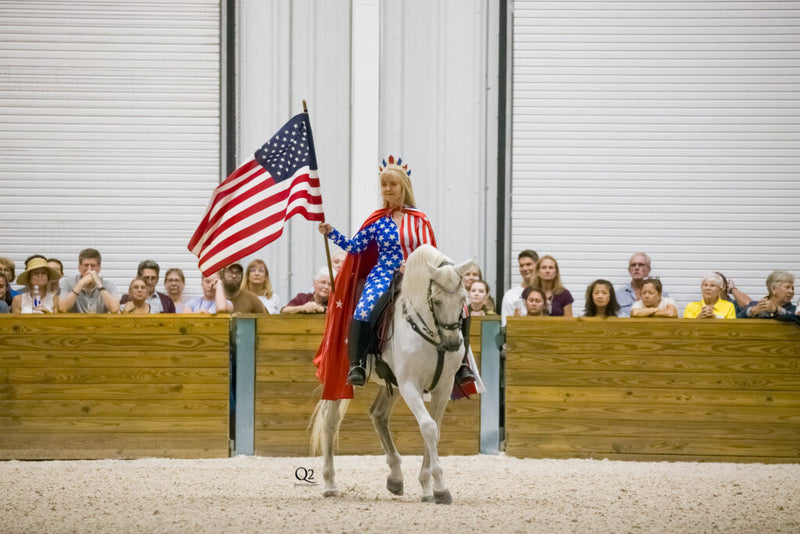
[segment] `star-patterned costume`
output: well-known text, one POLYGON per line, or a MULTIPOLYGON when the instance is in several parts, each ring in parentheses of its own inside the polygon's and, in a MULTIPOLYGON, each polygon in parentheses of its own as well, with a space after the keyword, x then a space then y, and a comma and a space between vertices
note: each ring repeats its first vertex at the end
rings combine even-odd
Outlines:
POLYGON ((328 237, 348 253, 335 281, 335 291, 329 300, 324 337, 314 360, 317 369, 317 376, 324 385, 322 398, 328 400, 353 398, 352 386, 346 383, 349 365, 347 338, 351 320, 367 320, 377 300, 388 288, 395 271, 418 246, 426 243, 436 246, 435 238, 429 221, 423 212, 409 207, 404 207, 402 220, 399 228, 393 219, 391 210, 383 209, 373 212, 353 239, 348 239, 334 229, 328 237), (358 289, 363 281, 363 290, 359 296, 358 289))
POLYGON ((371 269, 367 278, 353 317, 356 320, 367 321, 377 299, 387 290, 395 272, 402 264, 404 257, 400 244, 399 230, 394 220, 390 216, 381 218, 357 233, 351 241, 335 229, 329 234, 329 238, 336 244, 350 254, 360 253, 364 251, 370 243, 376 243, 378 248, 378 260, 376 265, 371 269))

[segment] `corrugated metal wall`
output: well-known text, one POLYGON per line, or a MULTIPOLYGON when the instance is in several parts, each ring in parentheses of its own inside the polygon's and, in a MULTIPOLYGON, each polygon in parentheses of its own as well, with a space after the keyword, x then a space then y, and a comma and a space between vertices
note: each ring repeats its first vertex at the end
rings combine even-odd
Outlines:
POLYGON ((787 269, 800 276, 800 69, 800 5, 796 2, 689 2, 521 1, 514 2, 514 46, 512 247, 514 254, 527 247, 558 258, 563 280, 576 298, 575 311, 582 311, 585 288, 594 278, 608 278, 616 284, 628 281, 628 257, 638 249, 651 253, 654 275, 658 275, 681 308, 699 297, 700 278, 709 270, 723 271, 755 299, 765 295, 764 279, 772 269, 787 269))
POLYGON ((6 2, 0 5, 0 189, 0 256, 12 257, 21 273, 25 257, 35 253, 62 258, 67 273, 76 273, 78 252, 85 247, 98 248, 103 255, 102 274, 126 289, 140 259, 153 258, 164 268, 179 266, 191 277, 186 290, 200 293, 195 258, 185 248, 220 174, 220 6, 218 0, 143 3, 115 0, 71 2, 52 1, 6 2))
MULTIPOLYGON (((278 0, 266 3, 255 0, 241 0, 238 21, 240 55, 238 59, 239 162, 260 145, 291 115, 302 110, 301 100, 308 100, 316 145, 327 220, 346 233, 352 233, 351 212, 368 213, 379 205, 376 164, 388 153, 401 154, 410 164, 419 207, 431 215, 440 247, 456 260, 478 257, 487 268, 487 276, 493 276, 495 246, 493 229, 487 233, 486 224, 494 225, 495 141, 492 101, 496 100, 496 59, 487 55, 488 40, 497 40, 490 27, 488 0, 430 2, 421 0, 395 1, 361 0, 278 0), (369 32, 380 28, 379 113, 373 128, 380 150, 365 164, 352 162, 353 128, 370 128, 369 124, 353 124, 355 108, 365 103, 354 98, 354 73, 352 42, 360 42, 358 32, 369 32), (374 195, 363 202, 355 187, 374 190, 374 195), (361 25, 353 27, 354 10, 359 10, 361 25)), ((323 241, 314 224, 296 217, 283 237, 253 256, 265 259, 284 301, 300 291, 309 291, 312 275, 325 261, 323 241)))

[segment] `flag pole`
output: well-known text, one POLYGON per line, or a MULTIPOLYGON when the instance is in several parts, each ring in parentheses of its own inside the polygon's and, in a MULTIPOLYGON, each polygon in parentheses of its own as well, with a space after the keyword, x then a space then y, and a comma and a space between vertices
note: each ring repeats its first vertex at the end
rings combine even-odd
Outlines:
MULTIPOLYGON (((334 276, 332 268, 332 262, 330 253, 329 240, 327 235, 322 236, 324 239, 325 249, 330 280, 331 288, 331 298, 335 291, 335 287, 334 276)), ((303 108, 303 112, 308 116, 308 110, 306 101, 302 99, 303 108)))

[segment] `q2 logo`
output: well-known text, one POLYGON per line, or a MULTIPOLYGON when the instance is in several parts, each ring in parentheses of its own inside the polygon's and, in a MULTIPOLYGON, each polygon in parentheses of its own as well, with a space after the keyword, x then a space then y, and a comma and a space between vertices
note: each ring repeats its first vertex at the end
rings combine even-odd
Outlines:
POLYGON ((297 480, 305 483, 309 485, 316 485, 316 481, 314 479, 314 470, 309 468, 302 467, 298 467, 295 471, 294 475, 297 480))

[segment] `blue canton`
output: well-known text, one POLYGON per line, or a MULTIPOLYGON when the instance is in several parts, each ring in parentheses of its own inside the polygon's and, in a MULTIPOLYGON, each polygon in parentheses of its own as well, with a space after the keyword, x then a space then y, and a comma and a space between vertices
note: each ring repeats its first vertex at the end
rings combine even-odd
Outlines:
POLYGON ((392 218, 386 217, 380 219, 362 230, 350 240, 333 228, 328 237, 336 244, 348 253, 359 253, 364 251, 372 241, 378 245, 378 261, 368 275, 361 295, 354 313, 354 320, 367 321, 372 310, 377 300, 388 288, 393 277, 395 270, 401 266, 403 259, 398 226, 392 218))
POLYGON ((307 113, 295 115, 291 120, 254 154, 255 159, 273 178, 276 183, 291 177, 302 167, 307 166, 312 170, 317 170, 317 165, 314 148, 311 140, 311 131, 307 113))

